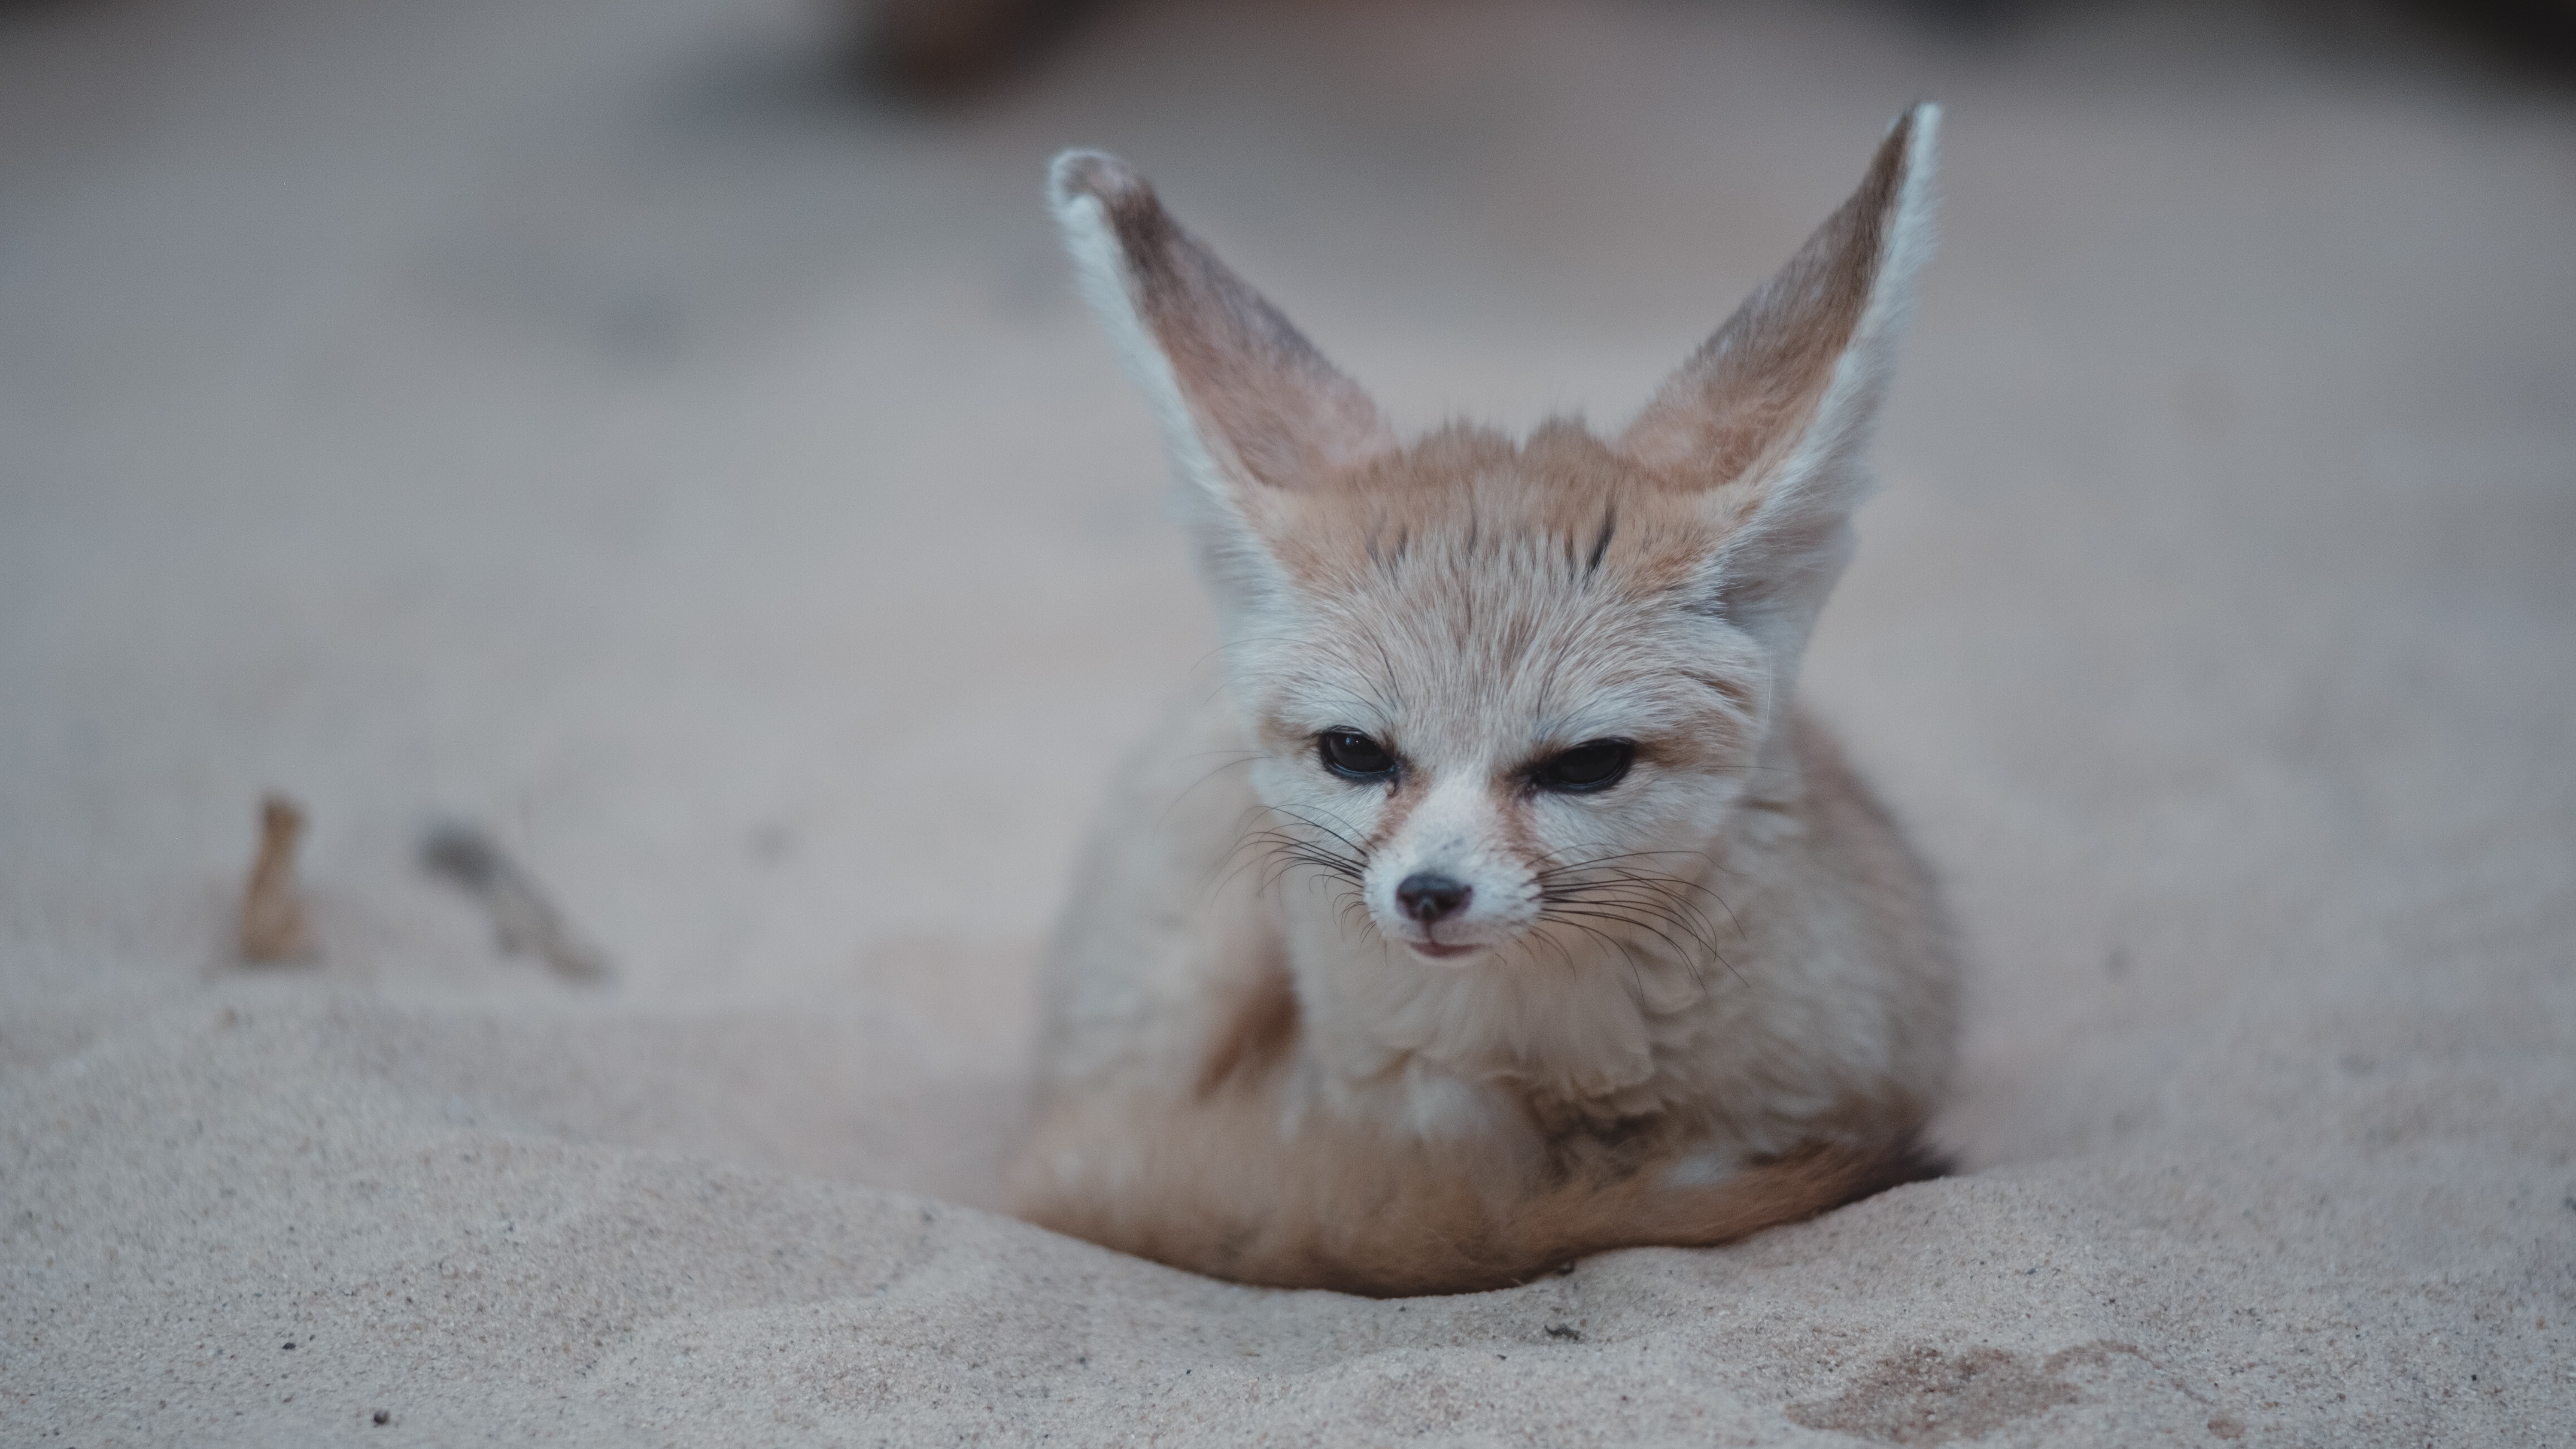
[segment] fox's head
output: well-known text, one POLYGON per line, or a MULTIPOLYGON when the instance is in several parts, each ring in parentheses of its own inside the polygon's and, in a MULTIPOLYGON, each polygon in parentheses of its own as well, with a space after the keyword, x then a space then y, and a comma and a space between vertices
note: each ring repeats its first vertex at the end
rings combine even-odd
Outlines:
POLYGON ((1053 164, 1051 197, 1087 290, 1166 426, 1254 745, 1253 779, 1284 851, 1352 882, 1376 931, 1425 959, 1469 964, 1519 944, 1546 961, 1545 941, 1706 931, 1686 885, 1709 868, 1703 853, 1766 769, 1812 623, 1852 546, 1847 514, 1868 484, 1861 456, 1928 235, 1936 109, 1921 105, 1894 125, 1858 192, 1611 438, 1553 421, 1522 442, 1459 425, 1404 443, 1365 394, 1165 212, 1148 184, 1112 156, 1070 151, 1053 164))

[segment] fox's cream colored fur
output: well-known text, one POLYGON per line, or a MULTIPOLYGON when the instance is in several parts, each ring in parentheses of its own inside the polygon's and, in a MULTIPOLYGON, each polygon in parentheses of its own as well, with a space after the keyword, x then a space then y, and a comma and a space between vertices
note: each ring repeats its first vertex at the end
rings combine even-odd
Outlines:
POLYGON ((1926 874, 1827 737, 1791 700, 1808 630, 1850 551, 1849 512, 1868 485, 1862 454, 1928 235, 1935 109, 1920 106, 1895 125, 1859 191, 1613 439, 1553 421, 1523 441, 1460 425, 1401 443, 1365 395, 1162 210, 1149 186, 1114 158, 1076 151, 1057 159, 1051 194, 1085 287, 1164 423, 1225 635, 1228 688, 1175 716, 1126 767, 1095 835, 1050 967, 1036 1106, 1009 1183, 1018 1212, 1037 1222, 1177 1265, 1251 1282, 1394 1293, 1495 1287, 1612 1246, 1718 1243, 1927 1172, 1919 1137, 1952 1061, 1954 970, 1926 874), (1604 740, 1631 762, 1605 789, 1567 789, 1547 761, 1604 740), (1364 737, 1396 764, 1361 778, 1327 768, 1319 739, 1364 737), (1398 891, 1438 877, 1463 899, 1436 909, 1398 891))

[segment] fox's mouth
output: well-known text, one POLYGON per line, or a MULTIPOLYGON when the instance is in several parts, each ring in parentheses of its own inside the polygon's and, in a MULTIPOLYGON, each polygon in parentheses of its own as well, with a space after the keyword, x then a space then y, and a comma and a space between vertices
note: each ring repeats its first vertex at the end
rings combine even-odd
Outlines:
POLYGON ((1457 959, 1489 949, 1485 943, 1444 944, 1433 940, 1418 941, 1407 939, 1405 943, 1411 951, 1427 959, 1445 961, 1457 959))

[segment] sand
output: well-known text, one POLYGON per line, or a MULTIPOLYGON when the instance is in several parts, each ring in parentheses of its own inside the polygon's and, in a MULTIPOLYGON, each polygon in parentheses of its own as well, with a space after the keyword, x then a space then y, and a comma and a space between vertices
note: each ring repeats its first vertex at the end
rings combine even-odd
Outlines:
POLYGON ((0 1442, 16 1445, 1257 1442, 2569 1444, 2576 1425, 2576 104, 2415 46, 2326 45, 2240 18, 2078 14, 1967 46, 1870 9, 1547 3, 1130 6, 988 108, 920 117, 845 101, 821 77, 814 17, 784 0, 559 0, 431 6, 99 0, 0 13, 0 1311, 0 1442), (1110 758, 1206 672, 1210 626, 1169 523, 1152 427, 1066 288, 1036 193, 1043 157, 1065 143, 1122 149, 1411 427, 1458 407, 1523 426, 1556 409, 1615 422, 1850 186, 1884 120, 1917 95, 1949 104, 1946 229, 1879 449, 1884 479, 1807 684, 1941 868, 1975 968, 1963 1080, 1943 1128, 1968 1170, 1720 1251, 1625 1251, 1510 1292, 1403 1303, 1246 1289, 1124 1258, 990 1212, 994 1159, 1018 1105, 1032 972, 1110 758), (618 973, 588 986, 501 951, 474 901, 418 867, 418 832, 451 815, 485 824, 618 973), (299 800, 318 963, 239 966, 233 913, 269 788, 299 800))

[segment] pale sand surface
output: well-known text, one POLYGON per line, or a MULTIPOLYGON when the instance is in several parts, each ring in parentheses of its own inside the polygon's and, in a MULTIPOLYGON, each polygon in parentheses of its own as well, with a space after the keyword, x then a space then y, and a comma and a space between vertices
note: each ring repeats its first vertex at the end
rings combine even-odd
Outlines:
POLYGON ((993 109, 932 121, 837 102, 797 56, 811 29, 784 0, 102 3, 17 9, 0 27, 0 1432, 4 1444, 1272 1442, 2539 1444, 2576 1440, 2576 105, 2392 56, 2321 55, 2248 25, 2085 20, 1990 51, 1953 48, 1869 11, 1645 4, 1130 8, 993 109), (1946 876, 1976 970, 1965 1074, 1947 1130, 1971 1168, 1727 1250, 1620 1252, 1513 1292, 1403 1303, 1241 1289, 1124 1258, 981 1211, 1016 1098, 1032 968, 1109 757, 1205 675, 1208 640, 1147 420, 1066 289, 1036 193, 1043 157, 1069 142, 1123 149, 1411 426, 1459 406, 1521 425, 1561 407, 1616 421, 1842 195, 1887 118, 1917 95, 1950 103, 1946 229, 1879 452, 1886 479, 1809 680, 1946 876), (486 820, 622 973, 587 990, 500 955, 476 910, 413 863, 415 832, 442 812, 486 820), (223 963, 261 789, 302 798, 325 963, 256 973, 223 963))

